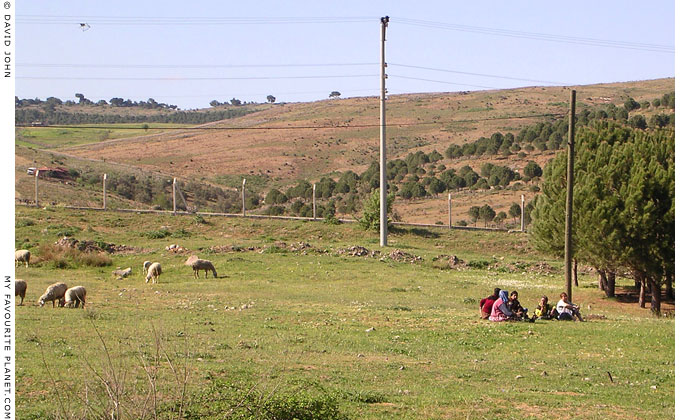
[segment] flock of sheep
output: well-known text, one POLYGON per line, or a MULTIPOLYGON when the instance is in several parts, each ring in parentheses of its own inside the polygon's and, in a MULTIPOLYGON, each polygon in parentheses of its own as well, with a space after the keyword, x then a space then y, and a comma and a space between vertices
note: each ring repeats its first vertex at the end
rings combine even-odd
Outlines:
MULTIPOLYGON (((60 308, 64 306, 77 308, 81 305, 83 309, 86 302, 86 289, 82 286, 76 286, 69 289, 65 283, 59 282, 48 286, 44 294, 39 298, 38 302, 39 306, 44 306, 47 301, 51 301, 54 308, 57 300, 60 308)), ((215 279, 217 276, 217 272, 211 261, 200 259, 193 254, 184 264, 192 267, 195 278, 199 278, 199 271, 204 270, 206 279, 208 276, 208 271, 211 271, 215 279)), ((162 265, 158 262, 145 261, 143 264, 143 272, 147 284, 150 280, 154 285, 162 273, 162 265)), ((26 250, 17 250, 15 253, 15 268, 22 262, 28 269, 31 256, 30 251, 26 250)), ((26 280, 17 279, 15 282, 15 295, 21 298, 20 306, 22 305, 26 294, 27 284, 26 280)), ((126 270, 117 270, 113 272, 125 278, 131 271, 131 267, 126 270)))
MULTIPOLYGON (((72 307, 77 308, 81 305, 83 309, 86 302, 86 288, 82 286, 77 286, 68 288, 66 284, 61 282, 57 282, 47 287, 44 293, 38 300, 39 306, 44 306, 47 301, 51 301, 54 308, 56 300, 59 307, 72 307)), ((23 262, 28 269, 31 256, 30 251, 26 250, 17 250, 15 253, 15 265, 16 267, 23 262)), ((27 289, 27 281, 20 279, 15 279, 15 296, 21 297, 20 306, 23 304, 27 289)))

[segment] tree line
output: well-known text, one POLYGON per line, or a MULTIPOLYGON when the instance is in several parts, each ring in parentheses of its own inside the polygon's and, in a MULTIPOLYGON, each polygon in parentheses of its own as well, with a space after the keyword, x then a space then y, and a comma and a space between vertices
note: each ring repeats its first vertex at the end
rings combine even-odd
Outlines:
MULTIPOLYGON (((616 275, 629 274, 635 279, 641 306, 645 306, 645 292, 651 293, 651 310, 659 315, 661 300, 661 289, 665 287, 667 298, 672 299, 674 294, 675 264, 675 133, 673 129, 642 130, 629 128, 613 121, 599 121, 589 127, 583 127, 576 133, 576 145, 573 215, 573 241, 574 257, 596 268, 599 275, 599 287, 610 297, 614 296, 616 275)), ((562 152, 545 167, 541 194, 537 198, 532 217, 531 241, 538 249, 555 255, 564 256, 565 177, 566 157, 562 152)))

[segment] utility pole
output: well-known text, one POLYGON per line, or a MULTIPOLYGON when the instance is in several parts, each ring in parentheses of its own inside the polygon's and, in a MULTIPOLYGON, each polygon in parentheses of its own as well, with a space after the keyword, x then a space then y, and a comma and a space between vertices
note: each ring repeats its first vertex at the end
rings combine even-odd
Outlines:
POLYGON ((41 172, 37 169, 36 168, 35 175, 35 203, 36 207, 39 207, 38 196, 38 186, 39 172, 41 172))
POLYGON ((172 193, 173 197, 172 196, 173 202, 172 200, 173 206, 173 214, 176 215, 176 178, 174 178, 173 181, 172 189, 172 193))
POLYGON ((245 191, 246 179, 243 179, 242 186, 242 212, 244 218, 246 215, 245 196, 245 191))
POLYGON ((568 138, 567 165, 567 174, 566 178, 567 184, 566 204, 565 227, 565 280, 566 292, 571 302, 573 301, 572 290, 572 220, 573 204, 574 160, 575 115, 576 95, 576 90, 571 90, 570 112, 568 138))
POLYGON ((525 225, 524 221, 525 221, 524 215, 525 209, 525 204, 524 206, 525 199, 524 195, 521 195, 521 232, 524 232, 525 225))
POLYGON ((106 210, 106 184, 107 174, 103 174, 103 210, 106 210))
POLYGON ((449 192, 448 197, 448 225, 449 229, 452 229, 452 210, 451 195, 449 192))
POLYGON ((316 184, 313 184, 312 200, 313 202, 313 220, 316 220, 316 184))
POLYGON ((386 123, 385 118, 386 80, 387 76, 385 72, 386 67, 385 56, 385 47, 386 31, 389 21, 389 16, 381 17, 381 71, 380 116, 380 246, 383 247, 387 246, 387 189, 386 166, 386 123))

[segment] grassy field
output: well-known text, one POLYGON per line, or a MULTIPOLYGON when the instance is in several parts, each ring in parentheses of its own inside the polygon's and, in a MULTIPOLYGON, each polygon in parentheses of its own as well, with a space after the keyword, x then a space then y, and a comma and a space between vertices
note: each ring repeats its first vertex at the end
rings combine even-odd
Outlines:
POLYGON ((161 133, 170 128, 183 128, 189 125, 161 123, 143 123, 141 124, 88 124, 84 127, 69 128, 49 127, 34 127, 18 128, 16 132, 16 144, 28 147, 38 147, 44 149, 51 149, 96 143, 109 140, 143 136, 161 133))
MULTIPOLYGON (((664 419, 674 416, 674 317, 655 318, 636 305, 603 298, 594 277, 582 271, 574 300, 583 306, 586 323, 547 321, 496 324, 478 319, 477 302, 497 286, 519 291, 522 304, 532 309, 540 295, 547 294, 554 303, 562 287, 562 262, 536 253, 522 234, 412 229, 391 231, 388 248, 378 247, 378 236, 352 225, 156 215, 38 209, 17 206, 15 246, 30 249, 37 263, 17 269, 16 275, 29 283, 25 305, 17 308, 17 419, 74 418, 109 418, 112 411, 122 419, 320 418, 393 419, 509 418, 664 419), (133 246, 129 253, 109 255, 113 265, 99 267, 50 256, 45 247, 66 233, 78 239, 133 246), (88 288, 86 310, 41 307, 35 303, 46 286, 56 281, 88 288), (191 253, 213 261, 220 277, 195 279, 184 262, 191 253), (146 284, 140 269, 144 259, 163 263, 160 284, 146 284), (355 245, 383 253, 376 257, 352 256, 340 251, 355 245), (110 272, 118 267, 133 267, 133 276, 118 281, 110 272), (395 249, 423 259, 413 263, 387 256, 395 249), (464 262, 459 269, 450 269, 443 255, 455 255, 464 262), (164 249, 174 242, 190 251, 178 255, 164 249)), ((632 284, 620 278, 621 292, 632 284)), ((93 257, 88 264, 105 261, 93 257)))

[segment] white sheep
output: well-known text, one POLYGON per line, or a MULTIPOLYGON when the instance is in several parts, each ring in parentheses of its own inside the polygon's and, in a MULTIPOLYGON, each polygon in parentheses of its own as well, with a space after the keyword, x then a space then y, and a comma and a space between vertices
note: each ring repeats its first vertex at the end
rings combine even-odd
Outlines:
POLYGON ((15 253, 15 267, 19 267, 17 266, 22 262, 24 262, 27 268, 28 268, 30 260, 30 255, 31 257, 30 251, 26 250, 16 250, 15 253))
POLYGON ((78 308, 81 302, 82 310, 85 306, 86 298, 86 291, 85 287, 81 286, 76 286, 69 289, 65 292, 65 307, 71 307, 78 308))
POLYGON ((146 276, 146 283, 148 283, 150 279, 154 284, 155 284, 162 272, 162 268, 161 264, 157 262, 153 262, 148 268, 148 273, 146 276))
POLYGON ((133 268, 129 267, 126 269, 118 269, 113 271, 112 274, 116 276, 117 276, 118 280, 127 277, 131 274, 133 268))
POLYGON ((216 270, 211 262, 207 260, 201 259, 196 259, 191 265, 193 269, 195 278, 200 278, 198 273, 201 269, 205 271, 205 278, 207 278, 208 272, 209 270, 212 271, 214 278, 217 278, 217 274, 216 270))
POLYGON ((20 296, 21 300, 20 305, 21 307, 23 305, 23 301, 25 297, 27 288, 27 285, 26 281, 20 279, 16 279, 15 282, 15 296, 20 296))
POLYGON ((148 271, 149 266, 153 263, 149 261, 145 261, 143 264, 143 274, 146 275, 148 271))
POLYGON ((58 306, 64 306, 64 296, 68 286, 64 283, 59 282, 48 286, 44 294, 39 298, 38 302, 39 306, 43 307, 46 301, 52 301, 54 308, 55 306, 55 300, 58 300, 58 306))

